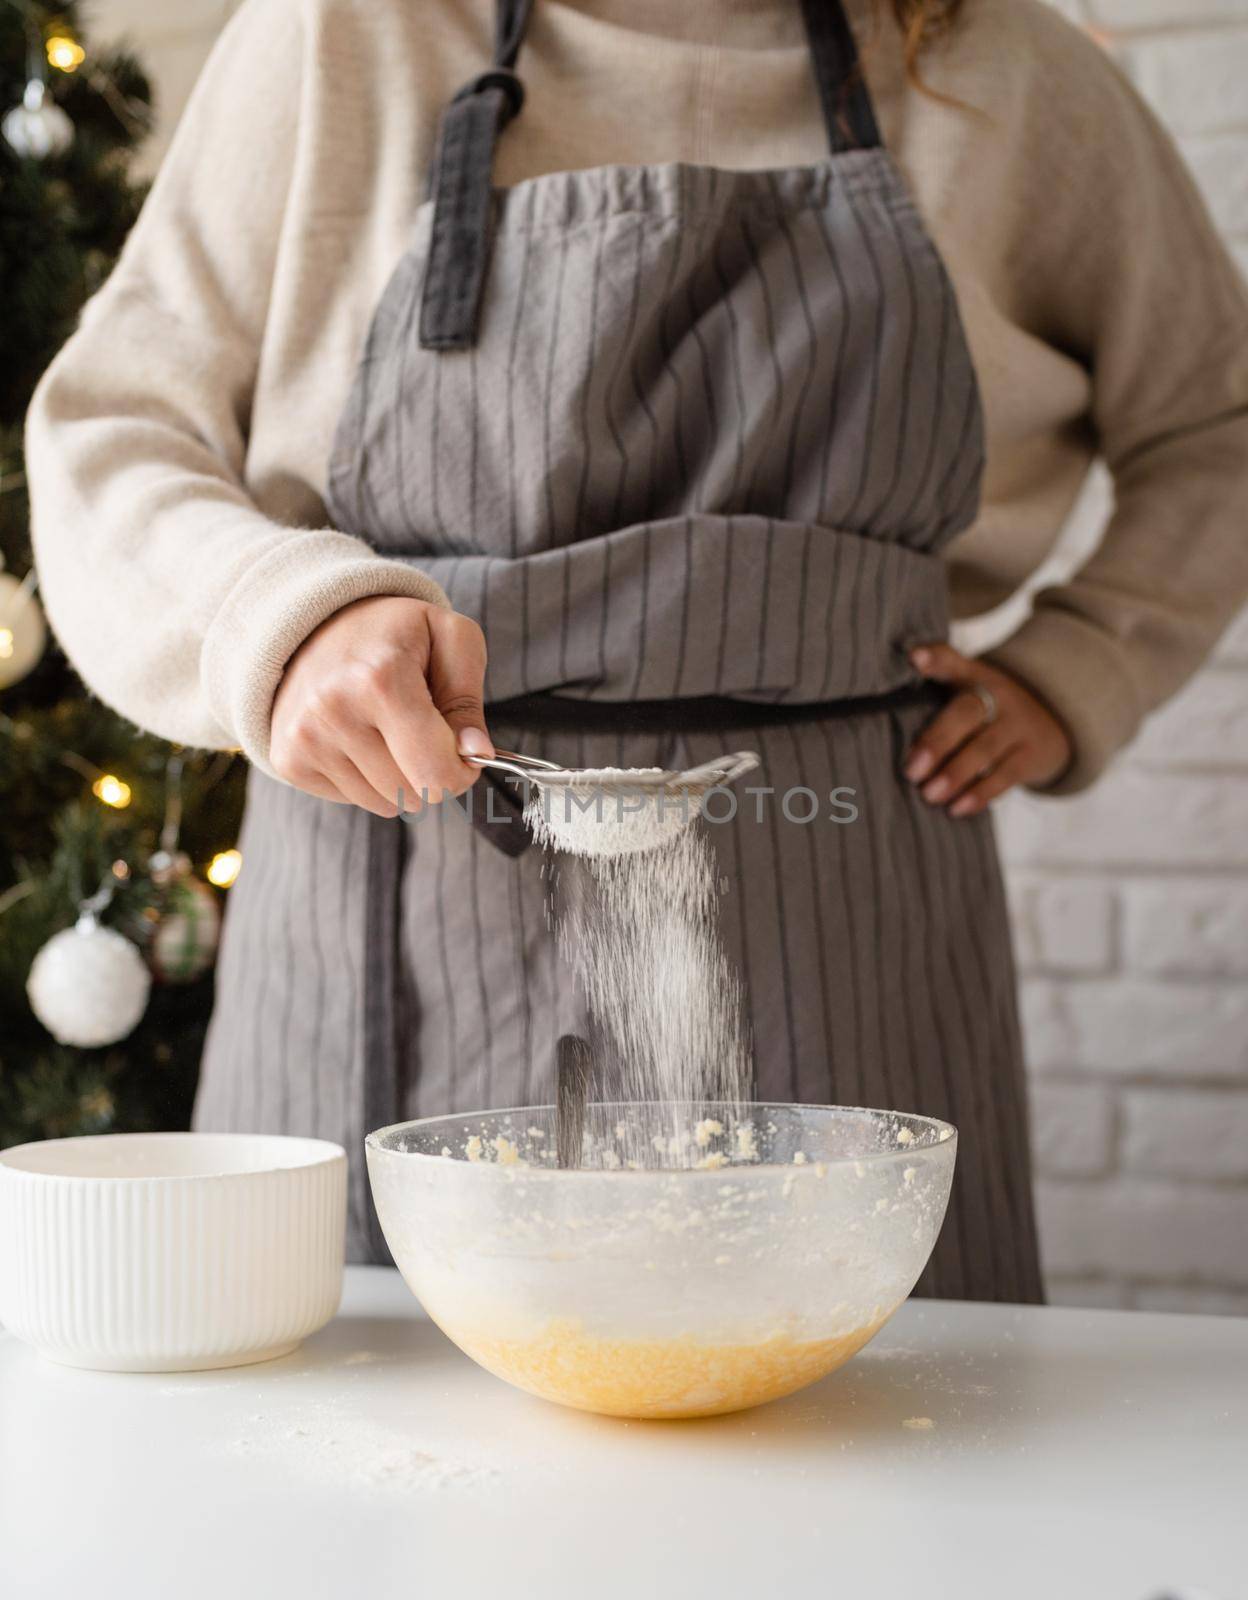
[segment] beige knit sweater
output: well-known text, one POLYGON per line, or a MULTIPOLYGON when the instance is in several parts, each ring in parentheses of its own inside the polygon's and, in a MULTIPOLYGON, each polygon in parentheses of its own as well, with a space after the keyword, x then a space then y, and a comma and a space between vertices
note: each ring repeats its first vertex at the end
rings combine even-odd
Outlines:
MULTIPOLYGON (((101 698, 145 728, 193 746, 239 747, 264 767, 272 698, 287 660, 312 629, 346 602, 379 592, 441 598, 419 573, 326 526, 322 497, 330 441, 374 305, 410 234, 443 101, 488 61, 493 0, 246 0, 207 66, 121 262, 38 389, 27 434, 38 566, 50 618, 71 659, 101 698)), ((1031 619, 994 657, 1031 685, 1069 724, 1078 754, 1060 789, 1082 787, 1198 665, 1248 590, 1248 300, 1169 141, 1099 48, 1036 0, 968 0, 958 31, 926 58, 925 79, 957 107, 907 87, 892 23, 872 27, 870 0, 850 0, 885 140, 906 175, 954 279, 981 381, 987 415, 988 469, 983 516, 953 547, 949 567, 955 613, 981 612, 1013 592, 1049 551, 1098 448, 1115 474, 1116 513, 1099 550, 1072 582, 1040 593, 1031 619)), ((678 160, 747 169, 821 160, 826 145, 797 0, 539 0, 521 60, 528 104, 500 141, 499 183, 563 168, 678 160)))

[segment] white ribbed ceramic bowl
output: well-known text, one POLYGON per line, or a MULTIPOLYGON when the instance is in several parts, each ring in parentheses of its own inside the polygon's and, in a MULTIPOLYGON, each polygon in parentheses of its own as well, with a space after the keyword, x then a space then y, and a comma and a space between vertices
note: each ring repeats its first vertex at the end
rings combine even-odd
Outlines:
POLYGON ((94 1136, 45 1141, 0 1150, 0 1323, 52 1360, 75 1366, 116 1371, 177 1371, 238 1365, 285 1355, 334 1315, 340 1298, 344 1253, 347 1160, 341 1147, 321 1140, 260 1135, 172 1133, 94 1136))

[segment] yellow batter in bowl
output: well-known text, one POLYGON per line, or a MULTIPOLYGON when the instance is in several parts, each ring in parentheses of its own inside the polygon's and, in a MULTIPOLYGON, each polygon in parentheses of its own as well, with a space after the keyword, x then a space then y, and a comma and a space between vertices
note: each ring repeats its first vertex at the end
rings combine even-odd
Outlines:
POLYGON ((836 1338, 801 1342, 781 1333, 754 1344, 715 1344, 689 1338, 666 1340, 608 1339, 590 1336, 576 1322, 552 1322, 541 1337, 530 1340, 511 1340, 456 1330, 451 1336, 457 1345, 488 1371, 532 1395, 586 1412, 637 1419, 670 1419, 704 1417, 745 1409, 792 1393, 839 1369, 875 1335, 884 1319, 836 1338))

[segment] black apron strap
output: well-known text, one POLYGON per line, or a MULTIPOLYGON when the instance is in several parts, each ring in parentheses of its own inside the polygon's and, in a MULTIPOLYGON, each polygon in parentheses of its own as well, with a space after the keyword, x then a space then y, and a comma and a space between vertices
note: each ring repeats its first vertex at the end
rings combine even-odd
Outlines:
POLYGON ((841 0, 801 0, 813 65, 831 149, 835 153, 878 146, 881 142, 872 104, 858 57, 857 46, 841 0))
MULTIPOLYGON (((465 349, 474 343, 489 253, 494 151, 500 133, 523 105, 524 90, 514 68, 533 8, 533 0, 497 0, 494 65, 459 91, 443 112, 429 190, 435 207, 422 296, 419 334, 421 347, 437 350, 465 349)), ((801 0, 817 84, 832 152, 879 146, 880 137, 852 31, 840 0, 801 0)))
MULTIPOLYGON (((362 1031, 363 1071, 362 1111, 364 1135, 401 1119, 405 1115, 400 1080, 402 1045, 398 1001, 401 964, 401 900, 406 839, 402 822, 368 814, 365 889, 365 956, 362 1031)), ((370 1259, 383 1264, 391 1259, 370 1192, 364 1198, 370 1259)))
POLYGON ((421 304, 419 339, 424 348, 443 350, 464 349, 474 343, 479 304, 489 255, 493 156, 499 133, 523 106, 524 88, 513 70, 532 10, 533 0, 497 0, 494 66, 460 89, 442 114, 430 187, 435 208, 421 304))

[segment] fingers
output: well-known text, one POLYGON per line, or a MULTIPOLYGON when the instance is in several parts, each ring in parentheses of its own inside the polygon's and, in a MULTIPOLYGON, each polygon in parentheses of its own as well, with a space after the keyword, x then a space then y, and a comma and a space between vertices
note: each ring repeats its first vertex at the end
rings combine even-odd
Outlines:
POLYGON ((310 636, 288 666, 273 706, 270 758, 278 776, 322 798, 359 805, 375 814, 390 817, 417 807, 425 797, 435 802, 465 791, 480 776, 480 768, 462 759, 461 749, 492 755, 482 704, 485 664, 485 641, 476 623, 451 611, 398 597, 376 597, 344 607, 310 636))
POLYGON ((922 797, 930 803, 943 803, 954 798, 996 766, 1014 747, 1016 740, 1005 725, 997 723, 985 728, 962 744, 921 788, 922 797))
POLYGON ((443 610, 429 612, 429 662, 419 681, 409 683, 401 700, 389 698, 378 719, 378 727, 393 759, 405 778, 405 795, 434 802, 464 792, 480 778, 481 768, 462 759, 461 753, 492 755, 495 749, 486 731, 482 699, 486 658, 484 637, 476 622, 457 613, 443 610))
POLYGON ((379 731, 399 772, 405 811, 424 803, 439 803, 445 798, 463 793, 478 779, 481 769, 461 760, 457 754, 455 734, 433 705, 424 685, 403 708, 389 708, 379 717, 379 731))
POLYGON ((350 804, 355 803, 339 789, 335 783, 323 774, 309 770, 296 777, 281 768, 275 768, 283 778, 297 788, 314 796, 336 804, 350 804))
POLYGON ((363 762, 387 782, 386 799, 408 811, 425 799, 436 803, 469 787, 480 771, 459 760, 454 733, 433 706, 426 678, 428 647, 417 652, 402 637, 370 641, 368 656, 354 664, 347 678, 349 705, 338 704, 333 720, 340 732, 342 750, 357 764, 363 762))
POLYGON ((963 817, 975 814, 1016 784, 1044 784, 1060 771, 1071 756, 1070 736, 1055 715, 1020 681, 992 664, 963 656, 949 645, 937 643, 912 649, 911 660, 924 677, 953 686, 958 691, 918 736, 902 769, 928 804, 947 806, 950 816, 963 817), (990 721, 978 688, 990 690, 994 713, 990 721))
POLYGON ((965 790, 949 808, 951 817, 963 817, 973 815, 986 809, 989 804, 1015 786, 1026 781, 1029 775, 1026 753, 1021 747, 1014 747, 996 766, 965 790))
POLYGON ((394 818, 398 813, 397 804, 386 791, 376 788, 357 764, 345 752, 329 749, 322 756, 322 773, 346 801, 383 818, 394 818))
POLYGON ((483 702, 483 690, 487 656, 484 636, 480 627, 468 617, 448 610, 429 613, 431 652, 428 670, 428 688, 433 705, 454 734, 458 753, 492 757, 495 749, 487 733, 483 702))
POLYGON ((375 814, 392 816, 419 808, 419 799, 411 793, 403 774, 384 739, 376 729, 362 726, 358 729, 345 754, 363 778, 388 809, 378 810, 375 814))
POLYGON ((948 806, 950 816, 971 816, 1015 784, 1027 780, 1031 763, 1028 752, 1035 735, 1030 698, 994 667, 965 656, 947 644, 939 643, 912 649, 911 660, 924 677, 961 688, 916 739, 903 768, 905 777, 919 785, 922 797, 928 804, 948 806), (991 688, 998 713, 992 722, 986 721, 984 702, 972 690, 977 684, 991 688))
POLYGON ((316 682, 295 685, 298 691, 272 720, 270 759, 277 774, 300 789, 334 802, 354 804, 384 818, 398 815, 397 791, 402 778, 386 754, 384 744, 369 721, 369 685, 360 662, 334 663, 332 671, 324 672, 316 682))
POLYGON ((965 656, 948 644, 937 643, 917 647, 910 651, 911 662, 924 677, 937 681, 958 685, 981 681, 985 676, 983 667, 973 659, 965 656))
POLYGON ((333 803, 356 805, 379 816, 394 817, 398 809, 382 790, 378 790, 348 756, 332 742, 323 744, 305 736, 296 746, 272 758, 277 773, 299 789, 333 803))
POLYGON ((975 694, 967 692, 956 695, 937 715, 914 743, 904 768, 904 775, 913 782, 920 783, 936 772, 959 747, 984 728, 984 706, 975 694))

